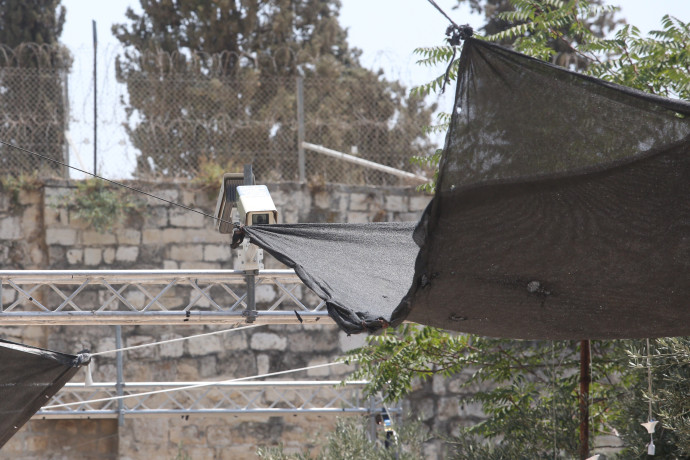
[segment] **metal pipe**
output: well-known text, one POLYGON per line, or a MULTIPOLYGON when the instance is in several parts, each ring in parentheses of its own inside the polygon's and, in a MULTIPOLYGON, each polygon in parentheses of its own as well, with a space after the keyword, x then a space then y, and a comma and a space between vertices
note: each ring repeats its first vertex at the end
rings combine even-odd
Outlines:
MULTIPOLYGON (((116 385, 117 396, 123 396, 124 394, 123 360, 123 356, 122 351, 118 351, 116 355, 117 380, 116 385)), ((118 413, 118 426, 124 426, 124 401, 120 398, 117 402, 118 406, 117 415, 118 413)), ((118 349, 122 348, 122 339, 121 326, 116 325, 116 348, 118 349)))
POLYGON ((579 405, 580 424, 579 429, 579 440, 580 444, 579 448, 580 460, 586 460, 589 456, 589 389, 591 381, 591 365, 590 340, 582 340, 580 343, 580 382, 579 405))
MULTIPOLYGON (((130 325, 145 324, 168 325, 199 325, 204 324, 229 325, 244 321, 250 313, 255 324, 300 324, 293 310, 287 311, 272 311, 241 310, 232 312, 184 311, 158 311, 136 312, 101 311, 61 312, 56 313, 48 312, 5 312, 0 314, 0 323, 4 326, 72 325, 130 325)), ((305 324, 335 324, 326 311, 303 311, 297 311, 305 324)))
POLYGON ((371 161, 360 158, 318 145, 305 142, 302 142, 302 146, 306 149, 342 160, 368 168, 381 171, 399 177, 427 183, 429 179, 423 176, 407 172, 371 161))
POLYGON ((298 161, 299 181, 303 184, 306 180, 304 143, 305 135, 304 104, 304 86, 302 77, 298 76, 296 80, 297 90, 297 116, 298 130, 297 134, 298 138, 298 161))
MULTIPOLYGON (((50 277, 50 282, 82 280, 89 278, 108 278, 109 282, 115 283, 119 281, 137 281, 141 283, 169 279, 174 277, 181 278, 192 278, 208 280, 217 279, 237 278, 237 282, 244 282, 245 270, 233 270, 200 269, 196 270, 0 270, 0 279, 10 278, 16 281, 31 282, 43 282, 50 277)), ((274 269, 272 270, 259 270, 257 274, 260 278, 278 278, 299 279, 292 269, 274 269)))

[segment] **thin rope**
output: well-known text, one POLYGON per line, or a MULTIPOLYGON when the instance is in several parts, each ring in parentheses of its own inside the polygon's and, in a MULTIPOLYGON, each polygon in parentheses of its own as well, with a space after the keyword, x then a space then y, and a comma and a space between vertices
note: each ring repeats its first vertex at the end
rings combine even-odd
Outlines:
POLYGON ((111 350, 93 353, 89 353, 90 357, 113 353, 160 345, 202 337, 214 335, 258 327, 264 324, 255 324, 252 325, 216 331, 171 339, 150 343, 132 346, 111 350))
POLYGON ((21 151, 75 170, 93 177, 115 185, 153 198, 198 214, 226 223, 233 225, 233 223, 224 219, 217 218, 215 216, 184 205, 180 203, 174 202, 133 187, 127 185, 89 172, 79 168, 70 165, 60 161, 1 140, 0 139, 0 144, 2 144, 21 151))
POLYGON ((95 399, 47 406, 43 406, 42 409, 50 409, 80 405, 90 404, 98 402, 105 402, 138 397, 186 390, 221 384, 233 383, 243 381, 303 371, 319 368, 337 365, 345 365, 345 362, 333 362, 300 368, 274 372, 239 378, 213 382, 208 382, 180 387, 152 391, 134 394, 123 395, 106 398, 95 399))
POLYGON ((651 362, 651 358, 650 343, 649 338, 646 339, 647 351, 647 359, 648 381, 649 402, 648 411, 648 421, 652 421, 652 383, 651 362))
POLYGON ((428 2, 436 8, 450 23, 456 27, 459 27, 445 12, 434 0, 428 0, 428 2))

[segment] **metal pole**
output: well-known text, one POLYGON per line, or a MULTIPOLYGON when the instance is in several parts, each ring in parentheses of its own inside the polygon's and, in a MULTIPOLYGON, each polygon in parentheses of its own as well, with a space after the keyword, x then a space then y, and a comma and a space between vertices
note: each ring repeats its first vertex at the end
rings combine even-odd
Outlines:
POLYGON ((580 388, 579 401, 580 423, 579 433, 580 449, 580 460, 586 460, 589 456, 589 389, 591 381, 591 365, 590 340, 582 340, 580 343, 580 388))
POLYGON ((94 123, 93 127, 94 133, 93 158, 93 167, 94 175, 98 174, 97 173, 97 36, 96 21, 92 19, 93 37, 93 43, 94 55, 93 66, 94 88, 94 123))
MULTIPOLYGON (((116 385, 117 396, 123 396, 124 394, 123 362, 123 355, 121 351, 118 351, 116 355, 117 380, 116 385)), ((118 426, 124 426, 124 403, 123 399, 118 399, 118 426)), ((116 348, 118 349, 122 348, 122 337, 121 326, 117 325, 116 327, 116 348)))
POLYGON ((297 86, 297 107, 298 137, 298 158, 299 180, 303 184, 306 180, 305 161, 305 154, 303 145, 305 138, 304 113, 304 96, 303 77, 298 76, 296 80, 297 86))
POLYGON ((384 172, 398 177, 423 182, 429 181, 426 177, 408 172, 367 160, 318 145, 305 142, 301 145, 306 149, 352 163, 368 168, 384 172))

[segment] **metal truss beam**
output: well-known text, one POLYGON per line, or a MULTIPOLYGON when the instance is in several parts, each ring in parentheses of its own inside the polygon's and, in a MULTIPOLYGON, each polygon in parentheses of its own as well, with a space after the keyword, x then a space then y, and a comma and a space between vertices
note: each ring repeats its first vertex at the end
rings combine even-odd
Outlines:
MULTIPOLYGON (((354 381, 343 384, 339 381, 277 381, 219 383, 215 382, 153 382, 125 383, 122 408, 118 409, 118 400, 112 400, 88 403, 86 401, 111 398, 118 395, 116 382, 98 383, 86 387, 83 383, 68 383, 46 406, 78 402, 84 402, 78 405, 49 409, 43 408, 34 415, 33 419, 100 418, 118 418, 121 414, 127 417, 167 417, 173 415, 260 415, 317 414, 339 416, 346 415, 380 413, 383 407, 381 400, 361 400, 361 391, 367 381, 354 381), (177 390, 164 393, 146 394, 158 390, 177 390)), ((400 413, 400 407, 387 410, 396 414, 400 413)))
POLYGON ((16 271, 0 270, 0 325, 62 325, 203 324, 235 324, 239 322, 262 324, 298 324, 297 312, 305 323, 333 324, 326 311, 325 303, 303 285, 293 270, 264 270, 253 272, 234 270, 30 270, 16 271))

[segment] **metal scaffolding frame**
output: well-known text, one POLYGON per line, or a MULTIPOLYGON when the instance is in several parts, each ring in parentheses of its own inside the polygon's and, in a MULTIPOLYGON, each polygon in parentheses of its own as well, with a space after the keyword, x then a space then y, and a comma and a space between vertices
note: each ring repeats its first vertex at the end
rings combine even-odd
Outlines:
POLYGON ((170 325, 190 323, 195 324, 225 324, 243 322, 259 324, 300 324, 299 318, 306 323, 333 323, 326 311, 325 303, 303 285, 292 269, 251 271, 231 270, 28 270, 22 271, 0 270, 0 324, 9 325, 120 325, 153 324, 170 325))
MULTIPOLYGON (((322 300, 304 286, 293 270, 19 270, 0 270, 0 325, 10 326, 51 325, 116 325, 157 324, 161 325, 253 323, 258 324, 290 324, 313 323, 333 325, 322 300)), ((361 390, 367 382, 312 381, 200 382, 125 382, 122 373, 122 352, 118 356, 117 381, 86 386, 82 383, 68 383, 46 406, 81 402, 67 407, 41 409, 33 419, 98 418, 117 418, 122 424, 125 417, 158 417, 176 415, 242 415, 255 414, 272 415, 307 414, 340 415, 381 413, 383 406, 382 400, 361 400, 361 390)), ((121 347, 121 337, 117 326, 117 348, 121 347)), ((399 414, 401 408, 391 408, 390 413, 399 414)))
MULTIPOLYGON (((95 383, 87 387, 82 383, 68 383, 46 406, 81 402, 80 404, 55 408, 43 408, 34 415, 33 419, 40 419, 145 417, 201 415, 239 415, 256 414, 272 416, 295 414, 350 415, 371 413, 373 407, 382 407, 383 402, 379 400, 372 401, 361 398, 361 391, 367 381, 354 381, 343 384, 339 381, 294 381, 275 380, 271 381, 243 382, 131 382, 122 385, 124 398, 112 399, 118 396, 117 382, 95 383)), ((399 407, 388 410, 397 415, 400 411, 399 407)))

